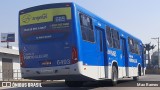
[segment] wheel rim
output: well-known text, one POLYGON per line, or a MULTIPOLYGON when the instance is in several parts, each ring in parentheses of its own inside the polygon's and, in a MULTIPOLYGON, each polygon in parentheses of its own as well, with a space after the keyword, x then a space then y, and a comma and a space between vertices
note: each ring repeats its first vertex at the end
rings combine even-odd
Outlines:
POLYGON ((113 81, 116 82, 117 80, 117 76, 115 70, 113 73, 113 81))

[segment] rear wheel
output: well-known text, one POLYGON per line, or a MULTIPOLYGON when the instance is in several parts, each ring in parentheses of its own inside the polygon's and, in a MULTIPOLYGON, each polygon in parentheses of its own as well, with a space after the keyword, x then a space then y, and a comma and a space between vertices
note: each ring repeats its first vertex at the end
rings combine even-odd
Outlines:
POLYGON ((138 75, 138 76, 134 77, 133 76, 133 80, 137 81, 138 79, 139 81, 139 75, 140 77, 141 75, 141 68, 142 67, 138 66, 138 73, 137 71, 138 75))
POLYGON ((112 84, 113 86, 117 85, 118 79, 118 72, 116 67, 114 65, 112 68, 112 84))
POLYGON ((139 66, 138 69, 138 75, 141 76, 141 66, 139 66))
POLYGON ((139 80, 139 76, 135 76, 137 77, 133 77, 134 82, 135 81, 139 80))
POLYGON ((81 81, 65 81, 65 84, 69 87, 79 87, 83 86, 83 83, 85 82, 81 81))

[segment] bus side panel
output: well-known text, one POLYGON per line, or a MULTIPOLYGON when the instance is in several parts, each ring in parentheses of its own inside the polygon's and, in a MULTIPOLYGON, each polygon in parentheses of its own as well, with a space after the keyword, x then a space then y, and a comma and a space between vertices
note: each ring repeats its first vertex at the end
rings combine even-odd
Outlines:
POLYGON ((92 18, 91 16, 93 25, 94 37, 95 42, 94 40, 94 42, 90 42, 83 40, 80 21, 79 13, 83 13, 87 15, 90 15, 90 13, 81 8, 82 7, 76 6, 76 21, 77 19, 76 23, 77 27, 76 31, 77 29, 77 34, 78 54, 79 57, 78 58, 80 62, 82 62, 83 65, 79 66, 80 68, 80 73, 83 75, 90 77, 94 79, 98 79, 99 78, 101 73, 99 72, 101 68, 102 70, 102 67, 104 72, 104 65, 103 61, 104 62, 100 57, 98 54, 100 54, 97 51, 96 36, 96 32, 94 26, 94 21, 93 16, 92 18))
MULTIPOLYGON (((142 64, 143 59, 141 55, 141 50, 138 51, 140 51, 139 54, 137 54, 130 52, 129 47, 128 49, 128 53, 129 51, 128 56, 129 56, 128 59, 128 65, 129 65, 128 69, 128 73, 129 75, 127 76, 131 77, 134 76, 138 76, 138 67, 140 64, 141 68, 141 74, 142 72, 143 65, 142 64)), ((142 42, 138 41, 139 44, 142 42)))

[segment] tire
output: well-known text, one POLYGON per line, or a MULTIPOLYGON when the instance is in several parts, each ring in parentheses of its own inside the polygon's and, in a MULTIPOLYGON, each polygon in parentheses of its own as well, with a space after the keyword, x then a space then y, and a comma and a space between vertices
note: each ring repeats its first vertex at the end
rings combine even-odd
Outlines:
POLYGON ((139 66, 138 69, 138 76, 141 76, 141 66, 139 66))
POLYGON ((112 81, 113 80, 106 80, 108 81, 102 80, 104 81, 99 81, 99 82, 102 86, 103 87, 109 86, 113 86, 112 81))
POLYGON ((82 87, 84 82, 82 81, 66 81, 65 79, 65 84, 69 87, 82 87))
POLYGON ((139 80, 139 76, 135 76, 137 77, 133 77, 134 82, 135 81, 138 81, 139 80))
POLYGON ((133 78, 134 81, 138 81, 139 80, 139 76, 141 76, 141 67, 139 65, 138 70, 138 76, 134 77, 133 78))
POLYGON ((118 72, 116 67, 114 65, 112 68, 112 86, 116 86, 118 81, 118 72))

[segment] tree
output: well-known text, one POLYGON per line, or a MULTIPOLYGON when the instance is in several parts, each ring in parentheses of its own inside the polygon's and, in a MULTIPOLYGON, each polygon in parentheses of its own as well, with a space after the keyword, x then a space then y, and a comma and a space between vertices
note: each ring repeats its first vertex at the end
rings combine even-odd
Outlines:
POLYGON ((147 52, 148 50, 148 66, 149 68, 151 64, 150 59, 150 50, 153 50, 154 49, 156 45, 151 45, 151 43, 147 43, 149 44, 145 44, 144 47, 147 52))

